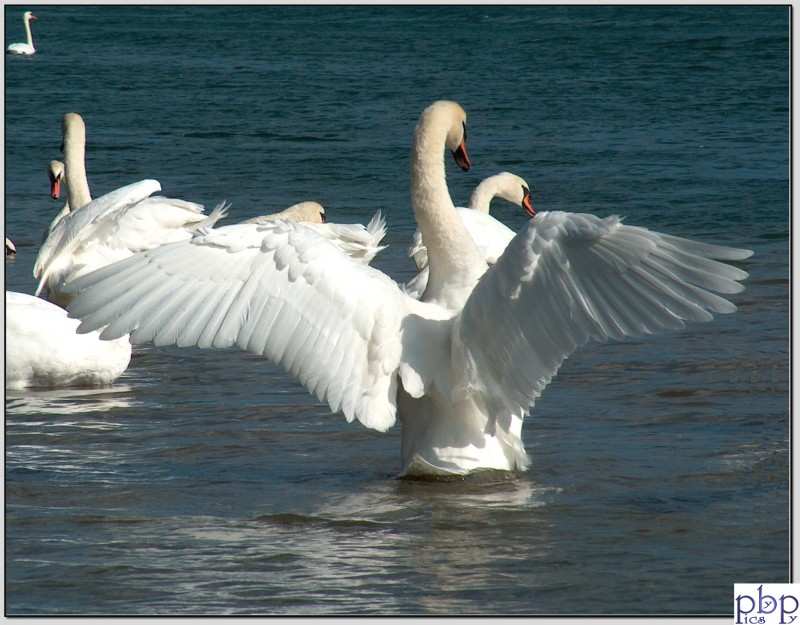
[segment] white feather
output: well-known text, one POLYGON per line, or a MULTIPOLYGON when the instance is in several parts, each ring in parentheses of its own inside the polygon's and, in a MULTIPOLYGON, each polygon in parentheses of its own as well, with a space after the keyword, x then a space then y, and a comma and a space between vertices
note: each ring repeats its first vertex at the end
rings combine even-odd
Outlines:
POLYGON ((115 190, 66 215, 57 223, 41 248, 34 267, 34 276, 39 278, 36 295, 46 290, 49 299, 64 303, 69 301, 64 290, 64 285, 79 276, 130 256, 135 253, 169 243, 188 239, 204 229, 210 227, 227 214, 228 206, 223 203, 216 207, 210 215, 205 215, 201 205, 181 200, 149 195, 161 189, 156 180, 145 180, 115 190))

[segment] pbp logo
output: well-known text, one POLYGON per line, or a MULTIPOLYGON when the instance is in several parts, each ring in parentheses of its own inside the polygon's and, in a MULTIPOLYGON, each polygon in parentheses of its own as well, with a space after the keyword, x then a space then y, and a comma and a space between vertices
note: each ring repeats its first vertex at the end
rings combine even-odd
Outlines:
POLYGON ((734 608, 735 624, 740 625, 764 625, 771 624, 788 625, 793 624, 800 615, 797 610, 800 606, 800 584, 734 584, 734 608))

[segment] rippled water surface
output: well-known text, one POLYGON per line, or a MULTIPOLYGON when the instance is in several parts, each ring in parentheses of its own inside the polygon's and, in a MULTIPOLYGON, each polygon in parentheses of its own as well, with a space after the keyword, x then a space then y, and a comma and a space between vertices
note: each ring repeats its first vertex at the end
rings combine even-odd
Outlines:
MULTIPOLYGON (((240 219, 307 199, 321 200, 335 221, 365 222, 378 207, 388 215, 390 247, 374 263, 399 280, 411 276, 404 250, 414 226, 409 206, 408 154, 413 126, 424 105, 443 97, 460 100, 468 112, 473 169, 467 174, 448 164, 450 192, 462 204, 480 178, 507 169, 534 183, 537 208, 624 215, 631 224, 754 250, 746 292, 734 297, 739 312, 677 333, 584 349, 567 361, 524 425, 524 441, 533 462, 529 473, 440 482, 399 480, 399 432, 376 433, 331 413, 278 368, 240 352, 137 348, 128 371, 110 389, 9 392, 6 396, 6 611, 11 614, 442 614, 729 613, 733 582, 788 582, 789 550, 789 150, 788 7, 417 7, 45 7, 37 8, 35 58, 5 58, 5 223, 20 252, 6 267, 6 288, 31 293, 31 272, 42 232, 62 203, 49 199, 46 164, 59 156, 61 115, 78 110, 88 123, 87 169, 94 196, 147 176, 159 179, 166 194, 212 205, 227 198, 240 219)), ((21 41, 21 7, 5 7, 6 41, 21 41)), ((525 215, 498 204, 494 214, 517 230, 525 215)))

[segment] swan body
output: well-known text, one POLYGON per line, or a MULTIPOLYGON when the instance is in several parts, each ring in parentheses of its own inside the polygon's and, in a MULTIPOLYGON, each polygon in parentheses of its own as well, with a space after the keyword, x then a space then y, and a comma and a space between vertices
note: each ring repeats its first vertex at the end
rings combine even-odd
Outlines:
MULTIPOLYGON (((528 184, 520 177, 507 171, 485 178, 472 193, 469 208, 456 207, 457 214, 489 266, 495 263, 516 233, 489 214, 491 202, 495 197, 499 197, 525 209, 532 218, 535 214, 528 184)), ((403 286, 406 293, 415 298, 420 298, 424 292, 428 281, 428 255, 421 233, 418 229, 414 234, 408 253, 418 269, 418 274, 403 286)))
POLYGON ((29 11, 23 12, 23 21, 26 34, 26 43, 13 43, 8 46, 6 52, 10 54, 21 55, 31 55, 35 54, 36 50, 34 46, 31 29, 30 22, 39 19, 29 11))
POLYGON ((327 222, 325 208, 317 202, 301 202, 290 207, 281 212, 257 217, 246 220, 240 223, 261 225, 281 220, 288 220, 302 223, 333 243, 349 256, 368 265, 376 255, 387 246, 379 245, 386 233, 386 223, 380 211, 376 212, 366 227, 360 224, 341 224, 327 222))
POLYGON ((715 294, 740 293, 746 272, 719 261, 748 258, 750 251, 703 244, 623 224, 619 218, 560 212, 539 213, 513 239, 490 268, 450 200, 441 151, 449 147, 461 168, 470 167, 465 144, 466 115, 458 103, 439 101, 424 110, 415 132, 411 158, 412 206, 429 253, 429 282, 420 301, 411 297, 382 272, 352 260, 328 240, 303 225, 283 220, 250 231, 243 225, 225 227, 135 255, 76 280, 67 288, 74 296, 69 315, 82 319, 79 331, 103 330, 100 337, 110 339, 130 333, 133 343, 224 348, 235 345, 279 363, 336 412, 382 432, 400 421, 402 472, 407 475, 460 475, 482 469, 524 470, 529 463, 521 438, 522 421, 567 356, 585 343, 647 334, 735 311, 735 305, 715 294))
POLYGON ((40 298, 26 294, 6 291, 6 359, 5 376, 6 388, 77 386, 92 386, 109 384, 125 371, 130 361, 131 347, 127 337, 106 342, 99 339, 99 333, 79 334, 75 332, 79 322, 68 318, 65 310, 40 298))
POLYGON ((16 247, 14 243, 7 237, 5 237, 5 256, 10 257, 16 256, 16 247))
MULTIPOLYGON (((61 218, 52 225, 52 229, 41 247, 34 266, 33 276, 39 281, 35 294, 44 292, 49 300, 64 306, 69 302, 69 297, 64 291, 64 285, 79 276, 134 254, 163 244, 191 238, 200 229, 212 226, 227 213, 227 206, 221 204, 209 215, 204 214, 202 205, 181 200, 151 195, 162 189, 156 180, 145 180, 122 187, 92 201, 85 169, 85 126, 81 117, 74 112, 64 115, 64 177, 67 185, 68 201, 61 218)), ((51 196, 58 189, 51 186, 51 196)))
POLYGON ((149 197, 162 188, 156 180, 144 180, 120 188, 92 201, 85 206, 64 216, 56 225, 40 249, 34 267, 34 277, 39 280, 35 295, 45 291, 49 300, 66 305, 70 300, 64 289, 65 284, 77 277, 141 251, 151 249, 167 243, 190 239, 198 230, 212 226, 227 213, 227 205, 218 205, 209 215, 204 214, 202 205, 160 196, 149 197))

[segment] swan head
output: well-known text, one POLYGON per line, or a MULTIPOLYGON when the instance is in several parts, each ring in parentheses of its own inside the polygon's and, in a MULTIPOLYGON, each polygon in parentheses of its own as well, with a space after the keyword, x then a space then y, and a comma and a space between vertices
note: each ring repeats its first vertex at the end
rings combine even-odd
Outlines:
POLYGON ((497 195, 502 198, 514 204, 523 208, 530 217, 534 217, 536 213, 533 203, 530 185, 521 177, 508 172, 503 172, 497 176, 502 177, 497 195))
POLYGON ((532 199, 531 187, 523 178, 509 172, 502 172, 486 178, 476 187, 470 199, 470 208, 486 213, 490 213, 490 204, 495 197, 499 197, 517 206, 521 206, 530 217, 534 217, 536 213, 532 199))
POLYGON ((324 207, 319 203, 312 201, 305 201, 293 205, 281 212, 276 217, 300 222, 319 223, 326 223, 326 215, 324 207))
POLYGON ((23 15, 23 19, 25 22, 36 21, 38 18, 30 11, 26 11, 23 15))
POLYGON ((50 181, 51 193, 52 199, 59 199, 60 195, 60 189, 64 174, 64 165, 61 161, 53 160, 49 162, 48 173, 50 181))
POLYGON ((430 126, 437 128, 446 129, 445 145, 460 168, 466 172, 471 166, 467 148, 467 141, 466 112, 457 102, 444 100, 435 102, 425 109, 420 118, 418 129, 426 128, 430 126))

